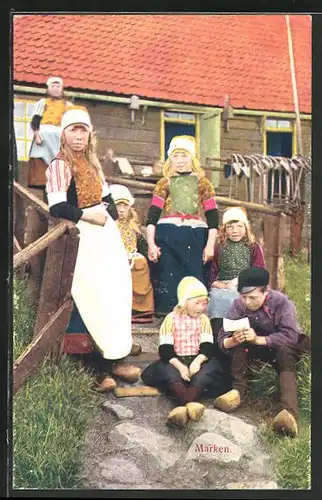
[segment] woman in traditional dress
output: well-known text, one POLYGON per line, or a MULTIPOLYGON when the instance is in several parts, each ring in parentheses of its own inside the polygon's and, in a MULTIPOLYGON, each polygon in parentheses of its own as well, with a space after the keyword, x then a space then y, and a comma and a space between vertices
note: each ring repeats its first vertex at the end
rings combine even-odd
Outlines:
POLYGON ((130 191, 126 186, 116 184, 110 186, 112 196, 117 208, 118 214, 117 224, 120 231, 123 242, 128 253, 132 276, 133 299, 132 308, 132 316, 134 322, 151 322, 154 309, 153 290, 150 278, 150 273, 148 259, 148 245, 140 229, 137 212, 133 207, 135 201, 130 191))
MULTIPOLYGON (((132 344, 131 325, 131 311, 132 297, 131 274, 126 251, 116 224, 108 212, 106 207, 113 208, 114 203, 95 152, 95 145, 90 118, 86 110, 74 108, 66 112, 63 116, 61 126, 61 145, 59 154, 50 164, 46 172, 48 201, 51 215, 71 220, 75 222, 80 232, 80 239, 71 292, 75 306, 67 331, 71 335, 65 335, 65 352, 76 353, 85 353, 91 350, 87 342, 89 333, 94 344, 105 360, 110 360, 109 367, 114 375, 121 377, 129 382, 137 381, 141 371, 136 367, 124 364, 122 359, 130 353, 132 344)), ((104 389, 111 390, 117 385, 112 377, 106 377, 102 383, 104 389)))
POLYGON ((149 258, 154 264, 152 268, 152 278, 154 283, 155 301, 155 310, 160 316, 168 313, 175 307, 177 288, 182 278, 188 275, 193 276, 206 284, 205 265, 213 256, 218 224, 218 213, 213 186, 206 177, 196 157, 194 137, 188 136, 179 136, 173 138, 170 144, 168 152, 169 157, 163 168, 163 178, 156 183, 147 219, 147 235, 149 258))
POLYGON ((47 81, 47 93, 48 97, 40 99, 37 103, 32 120, 30 125, 34 135, 29 154, 28 186, 34 188, 45 188, 46 180, 45 172, 47 167, 59 152, 60 144, 60 126, 62 117, 66 110, 71 108, 73 104, 65 99, 63 91, 63 80, 59 77, 50 77, 47 81))

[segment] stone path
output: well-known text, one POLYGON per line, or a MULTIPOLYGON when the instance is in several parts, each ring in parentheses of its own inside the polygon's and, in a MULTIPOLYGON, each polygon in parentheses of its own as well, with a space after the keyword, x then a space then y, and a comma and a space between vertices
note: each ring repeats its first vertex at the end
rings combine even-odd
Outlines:
MULTIPOLYGON (((185 429, 169 428, 166 424, 166 415, 175 406, 166 396, 116 398, 113 393, 102 395, 102 403, 93 420, 87 434, 81 475, 82 487, 93 489, 194 489, 279 489, 270 467, 270 458, 262 449, 258 435, 258 428, 248 419, 226 414, 214 409, 211 399, 201 400, 207 407, 199 423, 189 421, 185 429)), ((132 360, 143 368, 155 355, 144 354, 132 360)))

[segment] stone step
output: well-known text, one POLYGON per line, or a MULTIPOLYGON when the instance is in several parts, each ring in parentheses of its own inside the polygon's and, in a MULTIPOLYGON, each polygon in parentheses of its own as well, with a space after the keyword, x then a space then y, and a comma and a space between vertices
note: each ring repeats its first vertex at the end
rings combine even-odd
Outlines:
POLYGON ((159 328, 155 326, 152 325, 148 326, 149 325, 136 326, 132 325, 132 333, 133 335, 142 336, 147 335, 145 336, 154 335, 159 335, 159 328))
POLYGON ((133 343, 141 346, 143 351, 148 352, 156 353, 158 352, 159 342, 159 333, 150 334, 146 335, 138 335, 133 333, 132 335, 133 339, 133 343))
POLYGON ((133 343, 136 344, 141 345, 142 349, 147 352, 157 353, 159 345, 159 330, 161 321, 157 319, 154 319, 153 323, 145 324, 132 324, 132 329, 133 343))

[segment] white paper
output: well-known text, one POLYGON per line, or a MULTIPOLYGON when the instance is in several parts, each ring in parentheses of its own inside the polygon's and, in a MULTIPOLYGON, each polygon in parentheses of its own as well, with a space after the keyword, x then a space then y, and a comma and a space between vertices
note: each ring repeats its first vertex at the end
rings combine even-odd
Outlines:
POLYGON ((250 328, 249 318, 245 317, 237 320, 232 320, 225 318, 223 320, 223 327, 226 332, 232 332, 245 328, 250 328))

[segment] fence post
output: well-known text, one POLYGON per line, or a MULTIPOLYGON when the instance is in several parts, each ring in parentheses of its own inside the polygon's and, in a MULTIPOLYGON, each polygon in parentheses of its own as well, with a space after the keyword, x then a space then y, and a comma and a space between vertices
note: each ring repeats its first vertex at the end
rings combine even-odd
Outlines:
MULTIPOLYGON (((40 298, 34 330, 34 336, 38 335, 39 331, 46 325, 50 318, 65 300, 70 297, 73 273, 75 265, 78 247, 78 235, 79 231, 76 227, 72 227, 69 233, 62 236, 48 247, 42 284, 40 298)), ((59 355, 56 351, 55 355, 59 355)))
POLYGON ((278 274, 277 270, 278 266, 278 257, 277 259, 278 251, 278 219, 276 216, 272 216, 266 215, 263 219, 264 244, 265 258, 267 268, 270 274, 270 284, 271 288, 276 289, 278 286, 278 274))
POLYGON ((290 253, 295 257, 301 248, 302 240, 302 232, 304 220, 304 212, 302 206, 292 212, 291 217, 291 225, 290 248, 290 253))
MULTIPOLYGON (((61 275, 61 279, 59 295, 59 301, 58 306, 60 306, 67 300, 71 300, 71 290, 77 256, 79 241, 79 230, 75 226, 70 229, 66 241, 64 258, 61 275)), ((53 348, 50 354, 52 361, 57 363, 61 357, 65 331, 63 331, 56 344, 53 348)))
POLYGON ((286 228, 286 216, 284 213, 280 213, 278 220, 278 228, 277 251, 277 289, 282 292, 286 291, 285 290, 285 278, 284 255, 285 244, 286 228))
MULTIPOLYGON (((46 251, 45 249, 42 253, 30 259, 28 268, 29 270, 29 274, 27 288, 27 292, 28 298, 32 305, 37 306, 39 299, 41 285, 46 251)), ((48 224, 47 218, 35 208, 31 206, 27 206, 27 216, 25 238, 24 246, 27 246, 38 239, 47 232, 48 224)))

